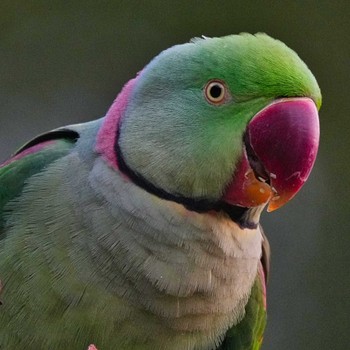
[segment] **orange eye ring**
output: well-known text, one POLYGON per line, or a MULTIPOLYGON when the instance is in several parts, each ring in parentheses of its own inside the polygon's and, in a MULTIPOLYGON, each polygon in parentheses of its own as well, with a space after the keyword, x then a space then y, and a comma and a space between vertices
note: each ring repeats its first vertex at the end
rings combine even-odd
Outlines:
POLYGON ((214 80, 210 80, 206 85, 204 91, 206 100, 210 103, 215 105, 219 105, 227 101, 227 89, 225 85, 222 81, 216 79, 214 80))

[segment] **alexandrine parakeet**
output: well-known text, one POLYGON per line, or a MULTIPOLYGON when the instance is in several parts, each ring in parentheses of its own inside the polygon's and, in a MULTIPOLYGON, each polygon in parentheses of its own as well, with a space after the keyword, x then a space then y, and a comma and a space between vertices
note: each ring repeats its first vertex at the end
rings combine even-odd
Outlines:
POLYGON ((300 58, 283 43, 264 34, 243 34, 217 38, 196 39, 163 51, 123 88, 103 119, 61 128, 35 138, 23 147, 0 167, 0 277, 2 284, 0 315, 0 350, 38 349, 86 349, 92 343, 100 350, 128 349, 157 350, 221 349, 256 350, 260 348, 266 321, 265 287, 269 263, 268 243, 259 223, 260 214, 266 206, 269 211, 279 208, 293 197, 307 179, 316 158, 319 136, 318 110, 321 104, 320 90, 314 76, 300 58))

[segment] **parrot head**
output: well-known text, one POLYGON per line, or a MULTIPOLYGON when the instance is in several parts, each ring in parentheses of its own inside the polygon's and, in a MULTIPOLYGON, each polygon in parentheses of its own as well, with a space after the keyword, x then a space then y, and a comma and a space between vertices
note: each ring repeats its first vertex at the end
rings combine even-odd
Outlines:
POLYGON ((241 34, 218 38, 195 39, 190 43, 175 46, 163 52, 153 60, 126 86, 106 116, 117 125, 112 128, 114 135, 113 150, 117 166, 127 177, 146 190, 160 197, 180 203, 195 211, 225 210, 232 217, 269 205, 267 210, 274 210, 282 206, 296 194, 308 178, 316 157, 319 139, 318 110, 321 104, 321 93, 314 76, 297 54, 281 42, 263 34, 241 34))

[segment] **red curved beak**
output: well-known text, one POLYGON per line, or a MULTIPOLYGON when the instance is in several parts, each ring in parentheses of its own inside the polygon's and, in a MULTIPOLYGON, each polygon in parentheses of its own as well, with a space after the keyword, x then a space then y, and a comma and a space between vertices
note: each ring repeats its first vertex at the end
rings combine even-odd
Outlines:
POLYGON ((249 207, 260 205, 269 202, 268 211, 277 209, 293 198, 306 181, 312 169, 316 158, 319 142, 319 121, 317 109, 315 104, 310 98, 291 98, 278 100, 269 105, 254 116, 247 128, 245 138, 245 150, 233 178, 224 195, 223 200, 231 204, 249 207))

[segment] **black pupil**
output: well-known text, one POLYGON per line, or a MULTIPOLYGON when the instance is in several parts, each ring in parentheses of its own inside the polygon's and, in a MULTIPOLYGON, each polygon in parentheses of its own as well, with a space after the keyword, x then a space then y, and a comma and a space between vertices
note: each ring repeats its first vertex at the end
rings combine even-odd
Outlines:
POLYGON ((221 95, 222 91, 222 87, 220 85, 216 84, 210 87, 210 95, 214 98, 219 98, 221 95))

